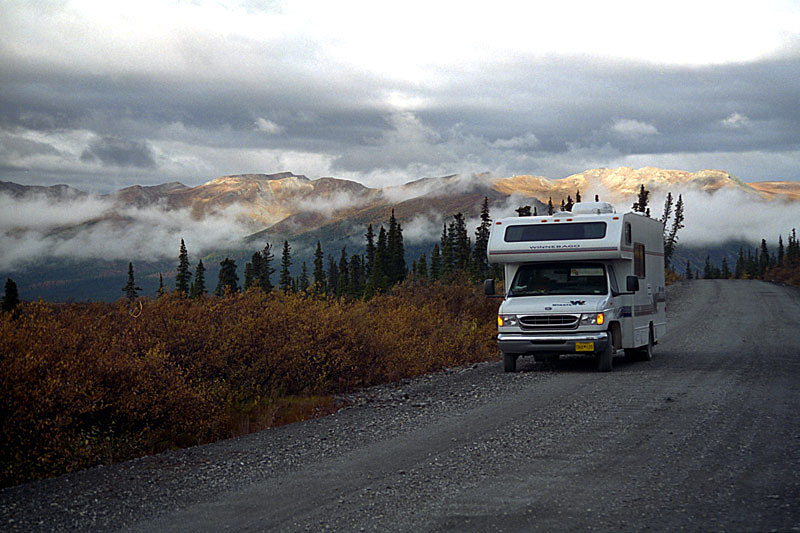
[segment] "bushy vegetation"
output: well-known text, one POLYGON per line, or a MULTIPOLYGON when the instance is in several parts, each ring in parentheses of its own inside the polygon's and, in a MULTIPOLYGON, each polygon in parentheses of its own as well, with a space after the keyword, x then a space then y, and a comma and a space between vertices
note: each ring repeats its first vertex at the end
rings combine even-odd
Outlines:
POLYGON ((289 410, 304 406, 332 408, 331 395, 497 356, 494 327, 498 300, 489 300, 464 281, 450 284, 409 281, 371 299, 327 299, 281 291, 264 292, 257 286, 243 293, 191 299, 178 292, 147 301, 57 305, 23 302, 14 313, 0 314, 0 451, 0 469, 2 486, 173 448, 211 441, 280 422, 279 406, 289 410))

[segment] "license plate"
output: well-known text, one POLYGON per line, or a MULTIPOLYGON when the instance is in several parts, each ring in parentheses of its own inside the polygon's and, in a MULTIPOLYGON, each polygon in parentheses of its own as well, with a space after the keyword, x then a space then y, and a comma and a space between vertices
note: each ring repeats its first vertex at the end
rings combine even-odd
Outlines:
POLYGON ((576 342, 575 346, 575 350, 578 352, 594 351, 594 342, 576 342))

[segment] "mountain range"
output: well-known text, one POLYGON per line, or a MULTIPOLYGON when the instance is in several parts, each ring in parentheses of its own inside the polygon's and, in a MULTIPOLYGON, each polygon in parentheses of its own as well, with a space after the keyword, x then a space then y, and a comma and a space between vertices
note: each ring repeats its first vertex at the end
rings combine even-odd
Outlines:
MULTIPOLYGON (((593 200, 595 195, 625 211, 633 202, 641 184, 655 195, 669 191, 675 195, 692 191, 714 195, 721 191, 732 191, 755 202, 800 204, 800 182, 780 181, 746 183, 722 169, 693 172, 646 167, 640 168, 592 169, 560 179, 529 175, 498 177, 489 174, 459 175, 421 179, 396 186, 372 188, 353 181, 331 177, 312 179, 291 172, 221 176, 193 188, 177 182, 148 186, 135 185, 104 195, 91 195, 66 185, 32 186, 0 181, 0 201, 7 210, 17 208, 21 216, 0 216, 0 243, 13 249, 0 250, 0 255, 16 257, 14 248, 27 246, 27 239, 38 238, 59 249, 59 258, 70 257, 69 246, 93 247, 82 234, 103 228, 103 238, 125 240, 127 234, 171 224, 168 234, 153 237, 144 247, 132 244, 128 255, 111 256, 105 270, 113 280, 114 293, 107 296, 92 294, 91 298, 117 298, 116 284, 125 271, 123 257, 136 262, 152 284, 153 276, 162 271, 168 279, 176 246, 174 240, 183 235, 183 225, 205 222, 203 233, 230 222, 232 228, 199 252, 207 263, 218 261, 217 255, 228 254, 244 260, 265 241, 276 243, 288 238, 301 255, 320 240, 329 252, 359 242, 367 224, 385 224, 392 211, 405 227, 425 220, 409 244, 424 250, 438 238, 442 220, 457 212, 476 218, 483 198, 488 197, 493 217, 514 215, 514 208, 527 204, 544 214, 549 199, 557 208, 568 196, 574 200, 578 191, 584 200, 593 200), (54 206, 62 215, 52 215, 43 223, 34 211, 43 205, 54 206), (168 241, 168 249, 160 254, 153 251, 153 242, 168 241), (75 214, 91 204, 84 217, 75 214), (186 218, 175 218, 177 212, 186 218)), ((71 274, 51 271, 54 263, 63 271, 65 262, 48 260, 45 247, 45 256, 0 267, 0 274, 38 279, 36 296, 79 299, 87 293, 68 289, 76 279, 82 287, 91 276, 84 264, 92 256, 80 253, 71 274)), ((661 206, 653 206, 654 217, 660 215, 661 206)))

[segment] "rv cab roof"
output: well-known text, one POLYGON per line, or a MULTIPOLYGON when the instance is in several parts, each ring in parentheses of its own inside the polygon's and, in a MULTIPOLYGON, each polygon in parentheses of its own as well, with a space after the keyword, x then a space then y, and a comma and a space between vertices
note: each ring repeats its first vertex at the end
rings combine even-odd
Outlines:
POLYGON ((572 210, 572 214, 610 214, 616 212, 614 208, 610 203, 604 202, 581 202, 574 204, 572 210))

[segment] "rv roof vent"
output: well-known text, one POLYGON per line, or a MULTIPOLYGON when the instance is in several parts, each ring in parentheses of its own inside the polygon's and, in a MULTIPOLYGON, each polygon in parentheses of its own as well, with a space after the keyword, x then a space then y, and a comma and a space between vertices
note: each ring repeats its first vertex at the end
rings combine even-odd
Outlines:
POLYGON ((598 214, 615 213, 615 209, 610 203, 604 202, 582 202, 574 204, 572 211, 573 214, 598 214))

